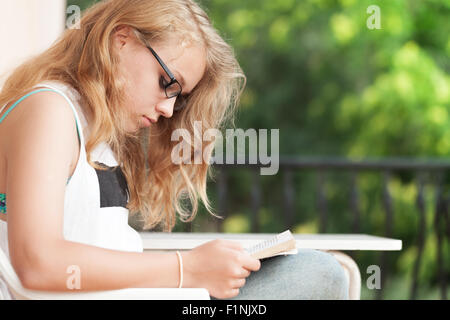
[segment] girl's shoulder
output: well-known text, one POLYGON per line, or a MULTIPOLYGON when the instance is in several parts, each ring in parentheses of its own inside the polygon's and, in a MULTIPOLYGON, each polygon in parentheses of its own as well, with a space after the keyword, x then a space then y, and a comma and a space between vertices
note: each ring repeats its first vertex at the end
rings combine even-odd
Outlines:
MULTIPOLYGON (((40 91, 32 94, 23 99, 7 105, 1 116, 3 119, 0 125, 0 137, 4 137, 0 141, 1 150, 7 154, 11 152, 16 148, 18 143, 23 140, 33 141, 37 141, 43 137, 54 137, 73 136, 73 133, 77 134, 77 126, 74 120, 74 115, 73 111, 69 106, 69 102, 60 94, 53 91, 40 91)), ((46 141, 38 141, 42 144, 46 141)), ((48 143, 52 140, 51 138, 48 143)))

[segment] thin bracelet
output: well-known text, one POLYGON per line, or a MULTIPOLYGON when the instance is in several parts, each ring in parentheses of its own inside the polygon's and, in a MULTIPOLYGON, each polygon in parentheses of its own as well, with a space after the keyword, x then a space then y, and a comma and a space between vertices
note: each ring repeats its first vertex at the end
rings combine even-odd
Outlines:
POLYGON ((182 288, 183 280, 183 268, 182 257, 180 253, 178 252, 180 251, 176 251, 177 257, 178 257, 179 267, 180 280, 178 288, 182 288))

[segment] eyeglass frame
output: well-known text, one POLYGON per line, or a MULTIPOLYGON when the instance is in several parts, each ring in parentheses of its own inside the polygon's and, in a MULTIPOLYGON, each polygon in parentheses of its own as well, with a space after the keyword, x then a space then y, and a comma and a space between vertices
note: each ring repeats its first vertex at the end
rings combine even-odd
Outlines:
POLYGON ((169 77, 170 78, 170 82, 169 83, 165 85, 165 91, 167 98, 172 98, 180 95, 182 91, 182 87, 181 85, 161 59, 153 49, 148 45, 145 46, 151 51, 151 52, 161 66, 169 77), (166 89, 174 83, 176 83, 179 85, 180 89, 178 94, 171 96, 168 95, 166 89))
MULTIPOLYGON (((165 72, 169 77, 170 78, 170 82, 166 84, 164 84, 164 89, 166 97, 169 99, 176 97, 177 97, 177 99, 182 96, 181 94, 183 89, 181 85, 178 80, 177 80, 173 74, 152 47, 147 44, 141 37, 141 40, 147 48, 152 54, 156 59, 165 72), (175 83, 178 85, 180 89, 177 94, 170 96, 167 92, 167 88, 174 84, 175 83)), ((184 100, 181 108, 176 108, 176 106, 174 106, 174 111, 179 111, 183 109, 186 105, 187 104, 184 100)), ((136 30, 142 37, 142 32, 136 29, 136 30)))

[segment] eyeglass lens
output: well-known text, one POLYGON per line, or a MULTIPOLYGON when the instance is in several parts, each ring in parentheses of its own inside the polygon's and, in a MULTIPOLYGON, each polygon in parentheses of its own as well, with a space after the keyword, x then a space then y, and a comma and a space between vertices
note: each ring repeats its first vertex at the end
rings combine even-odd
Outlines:
POLYGON ((178 83, 179 82, 175 82, 170 85, 166 87, 166 94, 169 98, 177 96, 181 93, 182 88, 181 87, 178 83))

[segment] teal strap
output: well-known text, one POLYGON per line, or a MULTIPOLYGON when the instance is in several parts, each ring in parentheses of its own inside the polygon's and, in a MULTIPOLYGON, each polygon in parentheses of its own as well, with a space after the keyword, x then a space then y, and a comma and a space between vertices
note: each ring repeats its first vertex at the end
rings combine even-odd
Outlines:
POLYGON ((0 213, 4 213, 5 215, 6 211, 6 194, 2 193, 0 193, 0 213))
MULTIPOLYGON (((0 124, 13 109, 22 101, 31 95, 38 92, 47 91, 54 92, 60 94, 60 93, 52 89, 38 89, 27 94, 21 98, 10 107, 6 112, 0 119, 0 124)), ((78 137, 81 142, 80 134, 79 125, 75 117, 77 131, 78 137)), ((67 100, 67 99, 64 95, 63 97, 67 100)), ((70 105, 70 101, 68 101, 69 103, 70 105)))

